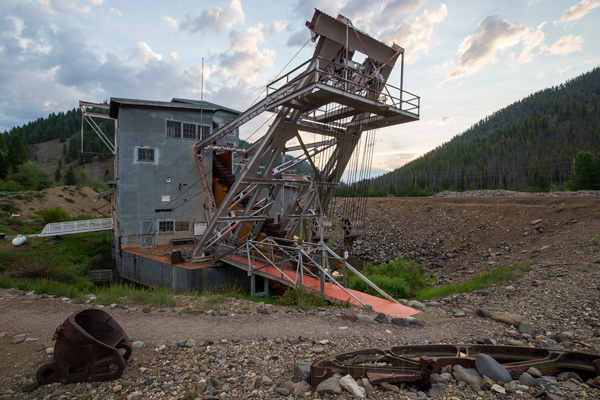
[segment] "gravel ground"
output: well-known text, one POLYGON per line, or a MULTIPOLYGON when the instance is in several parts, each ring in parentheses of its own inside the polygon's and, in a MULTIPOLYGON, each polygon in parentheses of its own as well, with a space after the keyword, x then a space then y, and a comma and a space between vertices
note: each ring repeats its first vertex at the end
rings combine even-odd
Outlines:
MULTIPOLYGON (((470 198, 444 197, 420 199, 368 199, 367 233, 354 244, 353 255, 385 261, 399 254, 419 261, 442 282, 462 282, 486 270, 515 262, 527 262, 534 268, 509 285, 410 305, 423 310, 415 316, 424 324, 406 327, 371 320, 378 315, 359 309, 346 309, 334 306, 302 312, 292 308, 266 305, 234 299, 217 302, 208 298, 178 298, 178 308, 144 312, 141 306, 106 308, 137 346, 121 378, 112 382, 40 386, 29 392, 22 391, 34 378, 36 370, 48 359, 47 351, 54 329, 73 312, 94 306, 91 298, 87 304, 69 299, 52 298, 5 289, 0 291, 0 399, 107 399, 268 398, 351 399, 353 395, 345 389, 338 393, 290 384, 295 361, 312 362, 324 356, 367 348, 398 345, 443 343, 454 344, 487 343, 547 348, 600 354, 600 246, 591 244, 591 238, 600 232, 600 197, 594 195, 566 196, 496 196, 482 193, 470 198), (363 315, 356 323, 344 318, 342 314, 363 315), (508 313, 514 325, 502 321, 501 313, 508 313)), ((472 387, 454 372, 446 380, 440 399, 561 399, 600 399, 599 381, 579 382, 575 376, 539 378, 537 387, 515 381, 489 390, 485 384, 472 387)), ((423 399, 432 394, 411 386, 386 388, 380 384, 370 398, 423 399)))

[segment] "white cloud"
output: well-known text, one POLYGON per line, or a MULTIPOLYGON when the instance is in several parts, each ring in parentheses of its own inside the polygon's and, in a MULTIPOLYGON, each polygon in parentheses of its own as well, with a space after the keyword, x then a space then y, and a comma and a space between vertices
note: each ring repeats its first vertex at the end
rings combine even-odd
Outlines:
POLYGON ((52 15, 74 12, 79 13, 89 13, 92 9, 88 6, 81 7, 75 2, 70 2, 67 0, 39 0, 38 4, 41 10, 48 13, 52 15))
POLYGON ((431 40, 435 25, 446 19, 448 13, 446 4, 441 4, 437 9, 427 8, 421 16, 417 16, 412 22, 402 23, 396 27, 386 30, 380 34, 381 39, 391 44, 392 42, 396 43, 402 47, 406 48, 406 63, 413 63, 421 58, 421 56, 427 54, 432 45, 431 40))
POLYGON ((564 23, 574 21, 584 17, 589 13, 595 8, 600 7, 600 1, 588 0, 582 0, 581 2, 571 7, 564 12, 560 19, 554 22, 555 25, 559 23, 564 23))
POLYGON ((563 76, 566 72, 572 68, 573 67, 569 65, 569 66, 566 67, 561 69, 557 70, 557 72, 559 76, 563 76))
POLYGON ((241 81, 247 84, 255 81, 263 68, 269 66, 273 65, 276 54, 274 50, 268 49, 259 49, 259 43, 264 42, 264 36, 265 26, 261 23, 247 28, 245 34, 236 31, 232 31, 229 36, 231 45, 229 50, 218 55, 220 65, 226 69, 226 72, 234 76, 239 76, 241 81))
POLYGON ((545 39, 545 35, 542 29, 546 25, 545 21, 544 23, 540 24, 535 31, 531 31, 524 35, 523 40, 523 49, 517 61, 520 65, 521 64, 531 63, 536 57, 542 53, 542 50, 545 39))
POLYGON ((225 31, 236 25, 245 23, 245 17, 240 0, 232 0, 230 4, 222 8, 217 6, 209 9, 204 9, 199 16, 193 17, 187 15, 185 20, 180 23, 180 29, 194 33, 216 31, 221 32, 225 31))
POLYGON ((294 6, 293 15, 298 16, 303 16, 300 18, 311 19, 315 8, 320 10, 336 18, 338 12, 342 9, 342 4, 340 0, 330 0, 325 2, 321 0, 298 0, 294 6))
POLYGON ((162 15, 160 18, 167 24, 171 26, 176 27, 178 24, 176 20, 173 17, 165 15, 162 15))
POLYGON ((119 9, 113 8, 111 6, 110 11, 111 13, 120 17, 122 17, 123 14, 122 13, 119 9))
POLYGON ((566 56, 574 52, 582 50, 582 45, 584 41, 582 36, 567 35, 562 37, 553 44, 548 50, 549 54, 555 55, 566 56))
POLYGON ((130 51, 130 60, 133 61, 139 65, 142 66, 146 65, 148 62, 154 59, 155 60, 162 61, 162 56, 156 53, 150 48, 148 44, 144 42, 141 42, 136 45, 136 47, 130 51))
POLYGON ((97 5, 102 5, 104 0, 90 0, 90 2, 92 5, 99 6, 97 5))
POLYGON ((508 21, 498 16, 490 16, 480 22, 474 33, 463 40, 458 49, 459 57, 458 67, 446 77, 446 80, 450 80, 468 76, 481 70, 484 66, 497 62, 496 56, 498 52, 514 46, 522 42, 525 43, 521 61, 524 62, 530 62, 534 50, 540 43, 540 38, 543 42, 543 34, 540 26, 536 32, 531 32, 526 25, 508 21))

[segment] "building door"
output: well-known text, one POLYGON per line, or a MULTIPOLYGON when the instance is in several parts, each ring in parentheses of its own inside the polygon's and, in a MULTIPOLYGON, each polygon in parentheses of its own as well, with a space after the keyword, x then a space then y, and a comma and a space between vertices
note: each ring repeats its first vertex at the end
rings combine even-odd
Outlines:
POLYGON ((144 248, 153 247, 154 245, 155 230, 154 227, 154 220, 141 220, 140 223, 140 248, 144 248))

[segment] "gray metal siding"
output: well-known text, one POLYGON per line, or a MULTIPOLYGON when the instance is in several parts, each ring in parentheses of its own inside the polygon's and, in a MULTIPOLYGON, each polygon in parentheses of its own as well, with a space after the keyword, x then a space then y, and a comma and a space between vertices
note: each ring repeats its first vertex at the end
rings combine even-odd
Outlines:
POLYGON ((124 238, 123 247, 135 247, 139 246, 140 219, 155 219, 157 231, 160 220, 189 221, 190 230, 172 233, 157 233, 155 244, 165 244, 174 238, 192 236, 193 223, 206 221, 203 206, 205 199, 202 186, 198 181, 199 177, 194 154, 194 139, 166 138, 166 120, 172 120, 212 126, 211 113, 203 113, 202 119, 198 110, 185 110, 136 108, 123 106, 119 111, 119 131, 117 137, 119 153, 119 173, 117 184, 117 205, 120 233, 124 238), (154 148, 154 162, 137 161, 137 148, 154 148), (164 208, 173 210, 170 212, 156 212, 155 210, 164 208), (168 197, 170 201, 162 201, 168 197))

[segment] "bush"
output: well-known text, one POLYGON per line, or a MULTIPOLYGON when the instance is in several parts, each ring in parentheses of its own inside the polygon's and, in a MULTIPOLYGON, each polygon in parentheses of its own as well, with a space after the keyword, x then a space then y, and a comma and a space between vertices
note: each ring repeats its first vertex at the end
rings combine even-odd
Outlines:
MULTIPOLYGON (((402 278, 396 277, 391 277, 379 275, 368 277, 373 283, 389 295, 395 299, 402 298, 407 298, 410 294, 410 290, 409 286, 402 278)), ((356 275, 351 275, 348 282, 348 286, 355 290, 378 297, 382 297, 379 293, 356 275)))
POLYGON ((296 306, 301 309, 306 310, 313 308, 311 307, 326 306, 327 304, 326 300, 317 293, 309 292, 304 288, 299 286, 294 288, 288 288, 284 293, 284 294, 278 297, 278 301, 285 306, 296 306))
MULTIPOLYGON (((422 289, 431 287, 436 280, 431 274, 427 274, 423 266, 415 261, 407 261, 400 257, 399 257, 387 263, 382 263, 378 265, 367 263, 361 272, 366 277, 391 296, 395 298, 405 298, 413 295, 422 289)), ((348 286, 353 289, 377 296, 382 297, 376 291, 354 274, 349 274, 348 286)))
POLYGON ((40 210, 36 213, 41 217, 44 224, 48 224, 49 223, 66 221, 70 218, 68 212, 59 207, 55 207, 51 208, 48 208, 40 210))
POLYGON ((7 185, 9 181, 16 182, 23 190, 35 190, 37 191, 45 189, 51 186, 50 180, 41 168, 37 167, 33 162, 27 162, 18 166, 17 171, 9 174, 7 178, 7 185))

